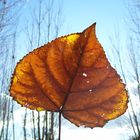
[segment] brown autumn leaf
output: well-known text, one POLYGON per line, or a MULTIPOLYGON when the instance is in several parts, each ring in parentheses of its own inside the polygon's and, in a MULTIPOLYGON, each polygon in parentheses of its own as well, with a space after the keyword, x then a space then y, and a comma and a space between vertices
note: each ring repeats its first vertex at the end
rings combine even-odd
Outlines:
POLYGON ((21 105, 31 109, 42 110, 46 110, 58 112, 61 112, 65 118, 78 126, 84 125, 84 126, 92 128, 98 126, 102 126, 109 120, 116 118, 121 115, 126 111, 127 107, 128 97, 126 92, 125 87, 116 71, 112 67, 107 59, 104 51, 97 39, 95 33, 95 23, 81 33, 73 34, 55 39, 55 40, 35 50, 24 57, 17 65, 14 72, 10 88, 10 93, 13 98, 21 105))

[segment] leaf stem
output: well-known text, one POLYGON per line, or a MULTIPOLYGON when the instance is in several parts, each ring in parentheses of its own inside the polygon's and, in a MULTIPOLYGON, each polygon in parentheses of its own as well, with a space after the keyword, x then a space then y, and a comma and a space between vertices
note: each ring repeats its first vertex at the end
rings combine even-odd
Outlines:
POLYGON ((59 115, 59 135, 58 140, 61 140, 61 118, 62 112, 60 110, 59 115))

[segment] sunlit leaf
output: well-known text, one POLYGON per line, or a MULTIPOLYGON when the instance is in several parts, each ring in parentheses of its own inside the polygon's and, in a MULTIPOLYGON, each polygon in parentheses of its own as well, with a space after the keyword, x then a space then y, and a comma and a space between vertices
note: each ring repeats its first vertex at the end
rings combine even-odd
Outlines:
POLYGON ((95 33, 95 23, 81 33, 73 34, 67 36, 61 37, 35 50, 27 55, 18 63, 16 67, 13 75, 11 84, 10 89, 11 96, 19 103, 23 106, 31 109, 42 110, 47 110, 51 111, 62 112, 63 116, 78 126, 84 125, 84 126, 92 128, 98 126, 102 126, 109 120, 116 118, 121 115, 126 111, 127 107, 128 97, 126 92, 125 87, 116 71, 111 66, 107 59, 104 51, 97 39, 95 33))

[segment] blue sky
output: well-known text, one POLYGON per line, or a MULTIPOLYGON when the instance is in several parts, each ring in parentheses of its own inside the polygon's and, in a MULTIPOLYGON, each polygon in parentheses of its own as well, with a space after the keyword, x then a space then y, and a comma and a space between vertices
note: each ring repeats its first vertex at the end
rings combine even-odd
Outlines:
POLYGON ((122 25, 123 23, 124 18, 127 11, 125 4, 126 3, 122 0, 116 0, 118 1, 110 0, 105 0, 107 1, 99 0, 64 0, 63 7, 63 13, 66 18, 66 25, 69 25, 71 31, 80 30, 88 26, 94 22, 97 22, 97 25, 102 27, 99 28, 103 30, 102 28, 106 29, 106 31, 110 28, 114 28, 115 25, 122 25))
POLYGON ((74 32, 79 32, 81 31, 90 25, 95 22, 97 23, 96 28, 97 35, 99 39, 102 44, 108 45, 108 41, 109 36, 112 36, 115 30, 120 30, 122 36, 125 38, 126 32, 126 26, 125 22, 127 14, 127 5, 126 5, 124 0, 115 0, 117 1, 111 0, 68 0, 64 0, 63 7, 63 13, 65 18, 65 22, 64 23, 65 27, 66 28, 62 29, 62 34, 74 32))

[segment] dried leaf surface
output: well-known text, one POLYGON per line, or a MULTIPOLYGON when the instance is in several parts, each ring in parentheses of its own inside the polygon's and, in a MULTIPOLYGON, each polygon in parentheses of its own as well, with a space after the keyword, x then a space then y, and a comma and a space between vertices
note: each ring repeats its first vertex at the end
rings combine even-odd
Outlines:
POLYGON ((95 23, 81 33, 73 34, 67 36, 61 37, 35 50, 24 57, 17 65, 14 72, 11 84, 10 91, 12 97, 19 103, 23 106, 27 107, 31 109, 41 110, 45 110, 62 112, 63 116, 78 126, 84 125, 84 126, 92 128, 98 126, 103 126, 107 121, 115 118, 121 115, 126 111, 127 107, 128 98, 126 90, 124 85, 120 79, 120 77, 117 73, 111 66, 107 59, 104 51, 97 39, 95 33, 95 23))

